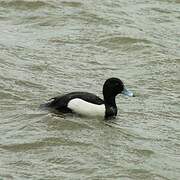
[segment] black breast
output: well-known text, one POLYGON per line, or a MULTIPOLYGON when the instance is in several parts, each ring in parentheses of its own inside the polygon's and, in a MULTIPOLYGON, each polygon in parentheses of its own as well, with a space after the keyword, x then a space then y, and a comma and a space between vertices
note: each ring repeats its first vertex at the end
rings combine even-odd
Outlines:
POLYGON ((115 106, 111 106, 105 105, 106 107, 105 118, 108 119, 109 118, 117 115, 117 107, 115 106))

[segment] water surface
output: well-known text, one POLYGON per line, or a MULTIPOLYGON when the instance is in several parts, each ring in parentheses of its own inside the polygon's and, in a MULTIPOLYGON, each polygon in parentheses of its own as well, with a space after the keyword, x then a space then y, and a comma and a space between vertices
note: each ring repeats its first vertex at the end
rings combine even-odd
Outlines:
POLYGON ((52 0, 0 0, 0 143, 0 179, 84 179, 91 179, 156 180, 180 180, 180 113, 179 109, 180 87, 180 0, 143 0, 139 1, 125 0, 91 0, 87 1, 81 0, 66 0, 62 1, 52 0), (109 122, 94 118, 85 118, 74 116, 61 116, 38 110, 39 105, 52 97, 66 92, 83 90, 95 93, 102 97, 102 84, 108 77, 120 77, 125 83, 137 96, 133 98, 117 97, 118 115, 116 119, 109 122))

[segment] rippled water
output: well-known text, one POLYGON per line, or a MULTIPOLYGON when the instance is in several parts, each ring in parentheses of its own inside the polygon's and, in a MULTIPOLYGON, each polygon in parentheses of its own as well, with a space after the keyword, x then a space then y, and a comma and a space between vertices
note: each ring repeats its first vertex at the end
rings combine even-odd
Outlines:
POLYGON ((180 180, 180 113, 179 109, 180 87, 180 0, 174 0, 93 0, 43 0, 0 0, 0 143, 0 179, 87 179, 91 179, 156 180, 180 180), (67 92, 79 90, 89 91, 97 94, 102 97, 101 89, 104 81, 111 76, 121 78, 130 89, 137 94, 135 98, 126 98, 122 96, 117 97, 118 115, 116 119, 108 122, 99 119, 76 117, 78 116, 60 116, 38 110, 39 105, 54 96, 67 92))

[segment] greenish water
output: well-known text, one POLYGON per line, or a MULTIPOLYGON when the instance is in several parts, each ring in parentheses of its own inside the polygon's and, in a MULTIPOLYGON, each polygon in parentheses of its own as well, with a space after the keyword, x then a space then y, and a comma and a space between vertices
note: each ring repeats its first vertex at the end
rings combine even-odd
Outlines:
POLYGON ((38 0, 0 0, 0 179, 49 179, 82 179, 97 180, 101 179, 144 180, 180 180, 180 112, 179 108, 180 88, 180 0, 104 0, 73 0, 38 0), (99 119, 85 118, 74 116, 60 116, 38 110, 39 105, 54 96, 68 92, 82 90, 95 93, 102 97, 101 93, 103 82, 110 77, 120 77, 125 83, 137 96, 133 98, 117 97, 118 115, 116 119, 109 122, 105 122, 99 119))

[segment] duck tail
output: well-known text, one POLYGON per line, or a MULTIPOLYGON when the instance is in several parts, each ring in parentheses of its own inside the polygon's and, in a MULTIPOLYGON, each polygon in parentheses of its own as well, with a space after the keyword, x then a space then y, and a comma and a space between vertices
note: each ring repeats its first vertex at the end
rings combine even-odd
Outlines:
POLYGON ((54 100, 54 98, 50 98, 52 99, 49 99, 47 103, 44 103, 39 106, 40 109, 45 110, 49 109, 52 105, 52 103, 54 100))

